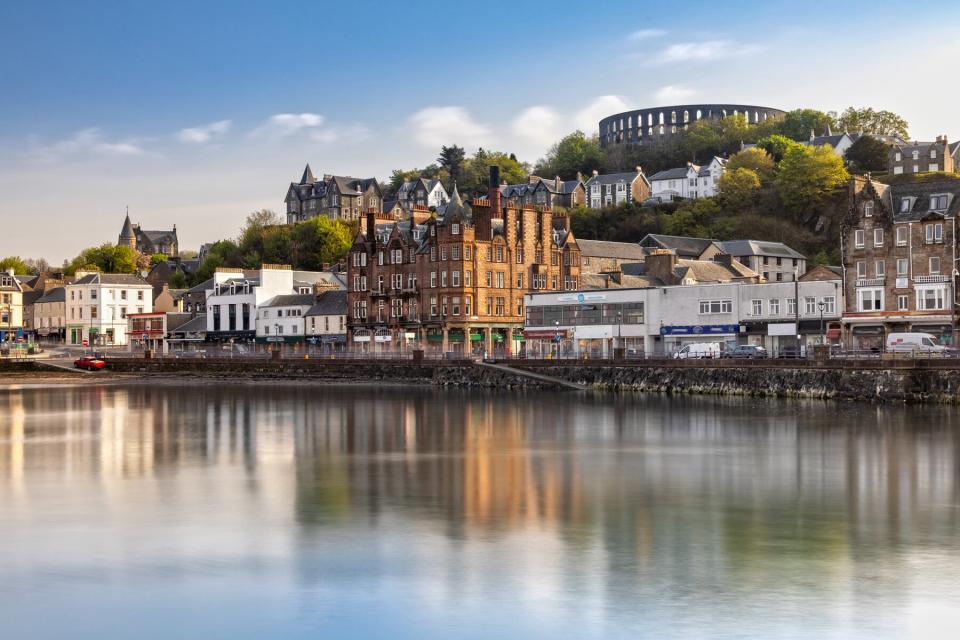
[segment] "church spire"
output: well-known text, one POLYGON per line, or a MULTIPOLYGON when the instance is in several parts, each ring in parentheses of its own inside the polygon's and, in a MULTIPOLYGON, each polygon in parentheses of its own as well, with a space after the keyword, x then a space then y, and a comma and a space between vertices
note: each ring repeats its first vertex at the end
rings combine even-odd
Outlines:
POLYGON ((127 207, 127 211, 121 232, 119 236, 118 243, 119 246, 128 246, 135 249, 136 247, 136 237, 129 216, 129 207, 127 207))
POLYGON ((306 166, 299 184, 303 185, 307 184, 311 184, 316 181, 309 164, 309 162, 306 166))

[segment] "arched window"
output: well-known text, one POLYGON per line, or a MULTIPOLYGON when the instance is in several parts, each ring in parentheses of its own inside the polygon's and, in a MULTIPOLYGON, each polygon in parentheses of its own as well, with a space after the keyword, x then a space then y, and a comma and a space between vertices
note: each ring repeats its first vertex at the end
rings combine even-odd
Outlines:
POLYGON ((696 112, 696 120, 700 120, 702 117, 702 111, 698 109, 696 112))
POLYGON ((685 110, 683 113, 683 119, 684 123, 688 123, 690 119, 689 116, 689 111, 685 110))
POLYGON ((865 217, 872 217, 874 210, 874 201, 868 201, 864 203, 864 209, 863 207, 865 217))
POLYGON ((766 112, 765 111, 762 115, 763 122, 764 121, 766 121, 768 117, 768 113, 766 112))
POLYGON ((647 118, 647 122, 648 126, 652 126, 653 124, 653 115, 652 113, 648 113, 647 118))
POLYGON ((627 127, 628 129, 632 129, 633 127, 633 120, 632 116, 629 116, 627 120, 627 127))
POLYGON ((676 133, 676 127, 675 125, 671 125, 670 132, 671 130, 671 134, 676 133))
POLYGON ((664 134, 664 125, 660 124, 662 125, 659 125, 659 134, 662 135, 664 134))
POLYGON ((755 123, 759 123, 759 116, 758 112, 755 111, 754 114, 754 121, 755 123))
POLYGON ((623 131, 624 127, 624 121, 622 117, 620 120, 620 128, 619 126, 620 131, 623 131))
POLYGON ((676 124, 677 120, 677 116, 676 111, 672 111, 671 114, 671 124, 676 124))
POLYGON ((665 113, 661 112, 659 114, 659 123, 657 124, 663 125, 665 122, 664 114, 665 113))
POLYGON ((651 125, 647 130, 647 134, 648 136, 652 136, 653 134, 653 128, 651 125))

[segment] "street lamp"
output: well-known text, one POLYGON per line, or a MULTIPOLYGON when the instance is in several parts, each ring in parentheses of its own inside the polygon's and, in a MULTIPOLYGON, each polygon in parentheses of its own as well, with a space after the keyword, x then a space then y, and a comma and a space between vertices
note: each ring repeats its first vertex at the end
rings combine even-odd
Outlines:
POLYGON ((559 358, 560 354, 560 337, 559 324, 559 320, 556 320, 555 323, 555 350, 556 358, 559 358))
POLYGON ((825 302, 821 299, 817 304, 820 314, 820 324, 821 344, 826 344, 824 329, 824 318, 825 302))

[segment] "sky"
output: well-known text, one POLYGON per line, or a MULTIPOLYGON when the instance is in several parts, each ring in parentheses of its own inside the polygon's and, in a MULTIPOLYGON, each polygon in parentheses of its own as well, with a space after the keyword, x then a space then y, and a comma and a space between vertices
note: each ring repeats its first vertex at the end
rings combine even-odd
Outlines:
POLYGON ((662 2, 607 0, 597 5, 568 2, 407 2, 158 1, 0 2, 0 256, 42 257, 57 265, 89 246, 116 241, 128 206, 132 221, 152 230, 177 226, 181 249, 197 249, 201 243, 236 236, 248 212, 263 208, 282 211, 286 189, 309 161, 314 172, 388 179, 392 169, 422 167, 434 161, 441 144, 493 148, 535 163, 557 139, 578 128, 593 134, 601 117, 631 108, 688 103, 742 103, 789 109, 804 107, 840 111, 850 105, 889 109, 906 117, 913 138, 960 137, 954 112, 960 93, 947 64, 960 58, 960 3, 861 1, 752 2, 687 0, 682 11, 664 11, 662 2))

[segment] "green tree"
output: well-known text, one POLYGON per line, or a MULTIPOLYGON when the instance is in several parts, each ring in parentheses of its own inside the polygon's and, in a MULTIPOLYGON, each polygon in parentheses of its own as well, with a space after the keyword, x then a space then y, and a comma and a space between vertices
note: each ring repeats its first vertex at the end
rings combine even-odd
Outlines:
POLYGON ((757 147, 764 149, 772 157, 775 162, 779 162, 790 149, 797 147, 801 145, 794 140, 786 136, 779 134, 774 134, 760 139, 757 143, 757 147))
POLYGON ((761 182, 765 183, 772 179, 775 168, 775 163, 773 158, 764 148, 758 147, 752 147, 741 151, 730 157, 726 167, 727 172, 732 172, 738 169, 748 169, 754 172, 761 182))
POLYGON ((906 120, 897 114, 886 110, 876 110, 867 107, 859 108, 849 107, 840 115, 838 126, 847 131, 853 133, 857 132, 866 134, 881 135, 895 135, 905 140, 909 140, 908 124, 906 120))
POLYGON ((832 114, 812 109, 797 109, 787 113, 777 127, 779 133, 796 141, 808 141, 812 130, 817 135, 821 135, 828 126, 834 129, 837 125, 836 117, 832 114))
POLYGON ((887 145, 880 140, 870 135, 863 135, 848 148, 845 157, 851 169, 858 172, 883 171, 887 170, 888 153, 889 149, 887 145))
POLYGON ((728 210, 735 211, 746 208, 753 204, 761 184, 758 174, 752 169, 740 167, 733 170, 727 170, 721 177, 719 183, 720 195, 728 210))
POLYGON ((578 173, 588 176, 595 170, 601 170, 606 161, 597 136, 587 137, 583 132, 578 130, 566 136, 550 148, 545 158, 539 160, 535 168, 536 174, 545 177, 559 176, 565 180, 574 179, 578 173))
POLYGON ((237 267, 241 266, 242 255, 237 243, 231 240, 221 240, 213 244, 205 258, 193 276, 191 284, 195 285, 212 278, 215 271, 218 267, 237 267))
POLYGON ((30 273, 30 268, 26 261, 17 256, 10 256, 0 260, 0 272, 6 273, 12 268, 15 275, 26 275, 30 273))
POLYGON ((169 256, 165 254, 159 253, 150 255, 150 265, 154 266, 159 263, 169 260, 169 256))
POLYGON ((462 195, 478 195, 483 196, 487 194, 489 184, 489 167, 495 165, 499 167, 501 181, 510 184, 515 184, 525 182, 530 170, 528 164, 519 162, 514 155, 496 151, 488 151, 481 147, 465 164, 462 184, 458 184, 458 189, 462 195))
POLYGON ((322 215, 294 225, 289 238, 289 253, 295 266, 300 269, 314 271, 322 270, 324 264, 332 264, 343 258, 352 244, 353 235, 349 226, 339 221, 333 221, 322 215))
POLYGON ((66 267, 67 275, 72 275, 79 269, 91 269, 106 273, 129 274, 135 273, 149 264, 149 258, 144 257, 128 246, 120 246, 109 243, 85 249, 66 267))
POLYGON ((782 200, 788 209, 796 212, 818 206, 825 200, 826 196, 847 182, 849 175, 840 157, 827 146, 813 147, 799 145, 788 150, 779 164, 777 176, 775 182, 782 200))
POLYGON ((182 289, 187 288, 188 283, 187 279, 185 275, 181 270, 176 270, 172 275, 169 281, 169 288, 174 289, 182 289))
POLYGON ((454 144, 450 146, 442 146, 437 162, 441 168, 445 169, 449 176, 448 184, 452 190, 452 183, 462 179, 466 154, 463 148, 454 144))
POLYGON ((664 216, 663 232, 669 235, 704 237, 710 237, 711 227, 716 218, 720 216, 721 210, 713 198, 703 198, 682 203, 673 214, 664 216))

